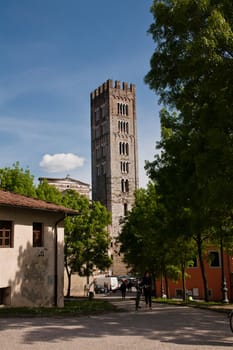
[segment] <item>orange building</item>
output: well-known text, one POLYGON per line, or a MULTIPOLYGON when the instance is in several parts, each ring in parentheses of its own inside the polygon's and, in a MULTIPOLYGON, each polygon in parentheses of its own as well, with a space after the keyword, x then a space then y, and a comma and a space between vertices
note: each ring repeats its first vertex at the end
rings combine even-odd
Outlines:
MULTIPOLYGON (((224 253, 223 256, 223 263, 222 265, 220 251, 212 248, 207 251, 208 256, 211 256, 211 259, 205 259, 205 269, 207 280, 209 295, 209 300, 218 301, 222 301, 224 298, 222 284, 222 272, 224 269, 224 275, 226 283, 227 293, 224 295, 231 301, 233 301, 233 256, 230 256, 224 253)), ((204 291, 202 278, 199 260, 197 259, 192 267, 188 268, 186 272, 188 276, 186 279, 186 295, 191 295, 195 299, 204 299, 204 291)), ((182 280, 176 281, 168 280, 168 298, 182 298, 182 280)), ((165 283, 164 279, 156 280, 156 296, 159 297, 165 292, 165 283)))

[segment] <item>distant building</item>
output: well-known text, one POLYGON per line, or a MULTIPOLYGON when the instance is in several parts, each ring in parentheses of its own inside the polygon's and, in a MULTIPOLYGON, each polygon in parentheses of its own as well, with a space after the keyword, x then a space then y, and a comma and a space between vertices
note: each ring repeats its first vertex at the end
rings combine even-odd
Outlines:
POLYGON ((88 184, 72 178, 71 179, 68 175, 64 178, 52 178, 40 177, 39 180, 41 184, 45 179, 47 181, 49 185, 56 187, 62 193, 68 190, 72 190, 76 191, 80 194, 86 196, 89 200, 90 196, 90 185, 88 184))
MULTIPOLYGON (((223 279, 226 284, 226 294, 231 303, 233 300, 233 256, 224 251, 223 252, 223 257, 219 248, 214 246, 208 246, 204 258, 204 262, 205 272, 208 283, 208 292, 209 300, 219 301, 223 301, 223 279), (225 278, 222 277, 224 273, 225 278)), ((193 299, 204 299, 204 292, 203 281, 199 258, 194 258, 192 266, 188 267, 186 273, 185 285, 186 291, 186 296, 192 296, 193 299)), ((183 286, 183 282, 181 278, 177 281, 174 281, 170 279, 158 278, 156 281, 156 297, 161 297, 168 292, 167 298, 182 298, 183 286), (167 288, 165 287, 167 282, 167 288)))
POLYGON ((137 136, 136 113, 136 89, 134 84, 121 83, 117 81, 108 80, 90 94, 91 111, 91 139, 92 161, 92 200, 99 201, 112 213, 112 224, 109 229, 111 237, 110 253, 113 259, 112 274, 125 274, 126 268, 119 253, 119 248, 116 243, 121 229, 120 224, 121 219, 125 216, 132 207, 134 203, 134 193, 138 186, 138 153, 137 136))
POLYGON ((64 254, 63 250, 64 242, 64 234, 63 221, 66 215, 77 215, 79 212, 65 207, 40 200, 5 191, 0 190, 0 305, 39 307, 64 306, 64 296, 63 292, 64 284, 64 254))

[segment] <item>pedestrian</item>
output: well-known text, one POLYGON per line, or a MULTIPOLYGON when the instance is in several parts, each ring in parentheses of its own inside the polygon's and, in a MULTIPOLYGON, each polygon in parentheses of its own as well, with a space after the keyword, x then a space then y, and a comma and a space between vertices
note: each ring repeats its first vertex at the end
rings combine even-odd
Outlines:
POLYGON ((152 281, 149 271, 145 272, 142 282, 144 291, 145 301, 147 307, 149 306, 150 310, 152 306, 152 281))
POLYGON ((108 285, 105 281, 104 283, 104 293, 107 294, 108 292, 108 285))
POLYGON ((127 286, 126 288, 126 282, 124 281, 123 280, 120 286, 120 289, 122 297, 122 300, 125 299, 126 294, 126 290, 127 286))
POLYGON ((127 284, 127 290, 130 294, 132 290, 132 282, 129 280, 127 284))

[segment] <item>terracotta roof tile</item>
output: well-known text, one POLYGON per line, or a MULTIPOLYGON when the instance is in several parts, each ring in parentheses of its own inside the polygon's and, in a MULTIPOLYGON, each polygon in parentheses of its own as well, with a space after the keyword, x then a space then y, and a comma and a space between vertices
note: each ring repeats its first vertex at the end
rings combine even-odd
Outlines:
POLYGON ((0 190, 0 206, 18 207, 49 211, 67 213, 65 214, 70 214, 77 215, 78 211, 59 205, 58 205, 41 200, 21 195, 6 191, 0 190))

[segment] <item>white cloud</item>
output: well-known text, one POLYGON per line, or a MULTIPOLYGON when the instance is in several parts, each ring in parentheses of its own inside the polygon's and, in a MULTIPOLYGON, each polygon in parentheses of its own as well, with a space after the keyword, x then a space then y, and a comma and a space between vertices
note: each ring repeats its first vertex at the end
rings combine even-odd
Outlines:
POLYGON ((58 154, 51 155, 49 154, 45 154, 42 159, 40 163, 40 167, 49 172, 52 173, 67 171, 75 169, 79 167, 82 167, 84 163, 84 158, 83 158, 71 153, 60 153, 58 154))

